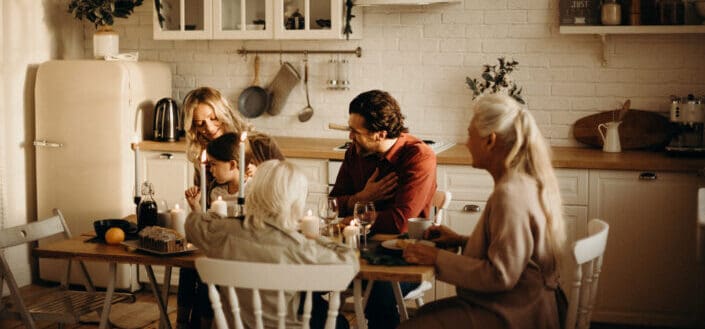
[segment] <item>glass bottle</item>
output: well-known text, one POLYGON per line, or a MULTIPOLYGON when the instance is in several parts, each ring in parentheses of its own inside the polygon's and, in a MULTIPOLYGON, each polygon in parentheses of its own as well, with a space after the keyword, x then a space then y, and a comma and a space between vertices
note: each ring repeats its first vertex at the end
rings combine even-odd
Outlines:
POLYGON ((157 225, 158 213, 158 208, 157 204, 154 199, 154 190, 151 182, 145 181, 142 186, 141 191, 142 196, 141 199, 137 214, 138 231, 148 226, 153 226, 157 225))
POLYGON ((621 25, 621 5, 615 0, 607 0, 602 4, 601 13, 601 20, 603 25, 621 25))

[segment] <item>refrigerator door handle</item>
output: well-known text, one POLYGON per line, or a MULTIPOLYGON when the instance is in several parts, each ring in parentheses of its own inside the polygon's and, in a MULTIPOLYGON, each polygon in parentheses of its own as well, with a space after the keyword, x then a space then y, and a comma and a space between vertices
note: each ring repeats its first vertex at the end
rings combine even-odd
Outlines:
POLYGON ((48 147, 55 148, 59 148, 63 146, 63 144, 59 143, 49 142, 45 140, 35 140, 33 143, 34 146, 48 147))

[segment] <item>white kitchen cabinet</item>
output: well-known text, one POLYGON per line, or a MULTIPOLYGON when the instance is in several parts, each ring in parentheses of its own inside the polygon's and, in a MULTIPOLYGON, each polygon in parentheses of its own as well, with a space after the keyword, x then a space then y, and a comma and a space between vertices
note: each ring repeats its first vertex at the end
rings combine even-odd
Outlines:
POLYGON ((194 169, 192 164, 187 161, 185 153, 179 152, 141 151, 140 153, 142 174, 141 181, 147 180, 152 183, 155 193, 155 201, 165 200, 169 208, 172 208, 177 201, 183 209, 188 207, 185 200, 184 192, 188 187, 193 185, 194 169))
POLYGON ((306 209, 311 209, 316 217, 317 216, 318 200, 328 195, 328 160, 293 158, 286 158, 299 167, 305 174, 308 180, 308 194, 306 202, 306 209))
POLYGON ((212 0, 153 0, 161 5, 160 13, 164 20, 160 26, 159 17, 156 8, 153 12, 153 36, 155 40, 174 40, 197 39, 211 39, 213 34, 212 11, 212 0))
POLYGON ((703 320, 705 295, 703 289, 705 274, 702 267, 697 265, 695 252, 696 238, 697 188, 703 185, 703 179, 695 174, 679 173, 591 170, 589 179, 590 191, 589 217, 603 219, 610 225, 609 234, 598 290, 593 321, 680 327, 703 327, 703 320))
MULTIPOLYGON (((202 39, 300 39, 304 40, 341 39, 345 38, 343 31, 345 24, 345 10, 343 1, 335 0, 160 0, 162 7, 161 12, 164 19, 163 26, 159 24, 158 12, 154 10, 154 39, 161 40, 202 39)), ((360 39, 362 29, 362 10, 352 7, 355 18, 351 20, 353 32, 349 38, 360 39)))

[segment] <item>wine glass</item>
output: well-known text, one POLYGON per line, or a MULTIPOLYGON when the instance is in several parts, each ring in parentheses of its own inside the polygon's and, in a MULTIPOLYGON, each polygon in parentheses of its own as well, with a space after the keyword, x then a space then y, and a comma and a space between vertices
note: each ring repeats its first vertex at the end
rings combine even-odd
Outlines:
MULTIPOLYGON (((326 230, 330 236, 334 235, 336 231, 331 226, 335 224, 336 228, 339 221, 338 217, 339 210, 336 198, 334 197, 323 197, 319 199, 318 209, 320 218, 323 218, 326 224, 326 230)), ((339 229, 338 227, 337 234, 340 235, 339 229)))
MULTIPOLYGON (((368 202, 366 205, 366 209, 365 216, 366 220, 368 223, 368 227, 367 229, 371 230, 371 228, 374 224, 377 218, 377 215, 375 207, 373 202, 368 202)), ((367 231, 368 234, 371 231, 367 231)))
POLYGON ((356 223, 361 227, 362 231, 363 241, 361 250, 368 250, 366 239, 368 226, 370 226, 375 222, 376 218, 376 213, 373 202, 356 202, 354 206, 353 216, 356 223))

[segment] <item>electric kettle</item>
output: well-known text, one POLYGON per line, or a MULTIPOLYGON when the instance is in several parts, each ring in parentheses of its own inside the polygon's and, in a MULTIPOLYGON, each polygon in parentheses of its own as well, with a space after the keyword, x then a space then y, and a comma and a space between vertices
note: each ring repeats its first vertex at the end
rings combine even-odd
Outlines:
POLYGON ((178 141, 183 127, 181 116, 177 103, 174 99, 168 98, 163 98, 158 101, 155 107, 153 130, 155 140, 160 141, 170 141, 168 142, 178 141))

